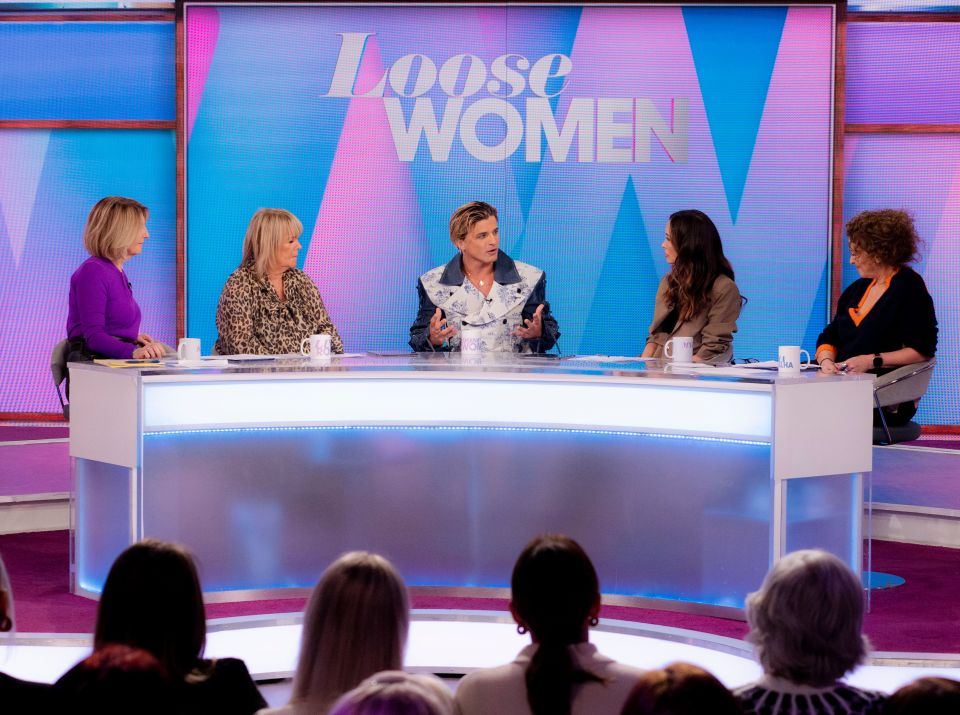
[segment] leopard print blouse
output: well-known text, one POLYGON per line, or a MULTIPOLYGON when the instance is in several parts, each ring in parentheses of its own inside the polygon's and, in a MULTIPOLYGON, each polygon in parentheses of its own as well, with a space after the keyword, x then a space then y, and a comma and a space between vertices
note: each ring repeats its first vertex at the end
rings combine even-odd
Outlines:
POLYGON ((216 318, 219 336, 214 350, 221 355, 244 354, 300 354, 301 340, 313 334, 327 333, 331 336, 333 353, 344 353, 342 341, 326 310, 318 289, 306 273, 297 269, 287 270, 282 277, 285 300, 281 301, 268 281, 258 278, 250 263, 240 266, 227 280, 220 297, 216 318))

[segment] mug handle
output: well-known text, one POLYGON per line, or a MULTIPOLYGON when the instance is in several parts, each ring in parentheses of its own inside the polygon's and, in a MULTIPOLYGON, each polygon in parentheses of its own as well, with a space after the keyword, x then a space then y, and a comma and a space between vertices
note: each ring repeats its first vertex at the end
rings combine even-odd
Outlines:
POLYGON ((800 352, 802 355, 806 354, 806 361, 801 363, 804 366, 809 366, 811 363, 810 353, 808 351, 801 349, 800 352))
POLYGON ((673 356, 672 354, 673 352, 672 348, 673 344, 673 340, 671 337, 664 345, 663 353, 667 358, 672 360, 673 356))
POLYGON ((300 346, 300 352, 302 356, 307 356, 311 355, 309 343, 310 338, 308 337, 302 340, 300 346), (303 346, 306 344, 306 347, 303 346))
POLYGON ((178 344, 177 351, 177 355, 179 360, 183 360, 185 359, 183 355, 183 350, 186 344, 182 338, 178 344))

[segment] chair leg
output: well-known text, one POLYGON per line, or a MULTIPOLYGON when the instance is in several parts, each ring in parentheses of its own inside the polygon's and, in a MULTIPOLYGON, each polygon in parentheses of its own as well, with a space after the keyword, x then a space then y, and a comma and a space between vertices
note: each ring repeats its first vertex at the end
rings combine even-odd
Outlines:
POLYGON ((893 440, 882 408, 879 403, 879 398, 876 392, 874 393, 875 405, 880 417, 886 440, 885 442, 881 443, 884 446, 892 444, 893 440))
POLYGON ((57 395, 61 406, 61 409, 64 415, 65 419, 69 420, 69 406, 64 401, 59 384, 56 388, 57 395))

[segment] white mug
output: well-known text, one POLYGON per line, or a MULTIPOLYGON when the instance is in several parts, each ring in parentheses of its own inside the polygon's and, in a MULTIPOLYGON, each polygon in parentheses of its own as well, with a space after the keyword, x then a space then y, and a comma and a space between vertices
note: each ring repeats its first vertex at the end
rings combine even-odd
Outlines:
POLYGON ((201 342, 199 338, 189 338, 185 337, 180 339, 178 343, 177 354, 179 360, 201 360, 201 342))
POLYGON ((332 343, 330 334, 314 334, 301 340, 301 355, 308 356, 313 360, 321 360, 330 357, 332 350, 332 343))
POLYGON ((801 365, 806 366, 810 364, 810 355, 808 351, 802 349, 798 346, 780 346, 778 353, 778 372, 782 375, 799 375, 801 371, 801 365), (806 360, 801 364, 801 354, 806 355, 806 360))
POLYGON ((460 348, 460 352, 465 355, 477 356, 483 354, 483 330, 478 327, 463 323, 461 327, 460 348))
POLYGON ((664 355, 673 362, 680 363, 689 363, 693 361, 693 338, 677 336, 670 339, 664 346, 664 355))

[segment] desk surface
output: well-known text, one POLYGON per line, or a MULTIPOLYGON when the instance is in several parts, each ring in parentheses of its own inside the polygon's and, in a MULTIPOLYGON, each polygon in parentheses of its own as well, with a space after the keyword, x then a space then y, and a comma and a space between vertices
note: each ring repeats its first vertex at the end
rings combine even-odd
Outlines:
MULTIPOLYGON (((487 355, 475 358, 457 353, 415 353, 398 355, 365 355, 353 357, 333 356, 327 361, 313 361, 304 357, 288 355, 267 359, 231 362, 228 366, 198 367, 180 367, 176 360, 158 363, 148 363, 121 369, 140 375, 146 381, 214 379, 294 379, 308 377, 341 376, 345 373, 355 376, 371 376, 376 373, 422 378, 426 374, 453 373, 465 379, 501 379, 548 378, 591 381, 595 379, 630 378, 666 379, 704 387, 721 385, 726 388, 756 386, 874 380, 874 375, 825 375, 816 370, 806 370, 799 376, 781 376, 776 369, 752 368, 743 366, 677 365, 658 359, 615 358, 575 357, 560 359, 511 355, 487 355)), ((115 371, 119 369, 90 363, 70 363, 70 369, 115 371)))

